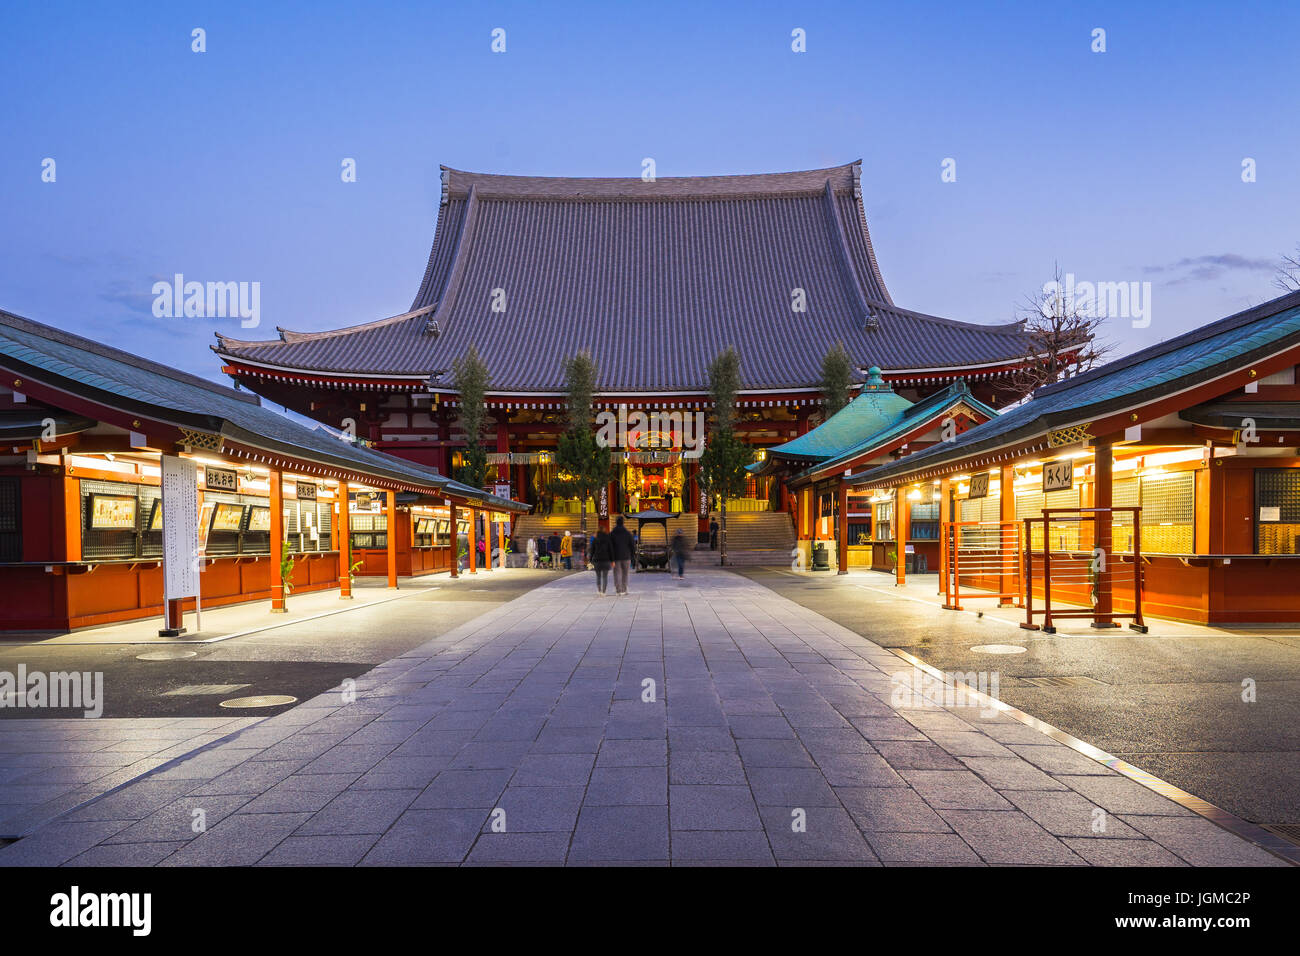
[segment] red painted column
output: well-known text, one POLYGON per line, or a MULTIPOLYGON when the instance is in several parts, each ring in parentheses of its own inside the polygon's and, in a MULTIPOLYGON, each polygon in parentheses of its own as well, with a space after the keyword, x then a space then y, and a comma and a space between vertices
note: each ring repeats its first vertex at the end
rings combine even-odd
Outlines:
MULTIPOLYGON (((1015 474, 1013 464, 1005 464, 1000 467, 1000 480, 999 519, 1003 524, 999 533, 999 538, 1002 555, 999 591, 1006 595, 1015 585, 1017 552, 1016 543, 1018 539, 1014 526, 1016 515, 1014 483, 1015 474), (1010 529, 1007 522, 1013 523, 1010 529)), ((1004 607, 1014 606, 1014 601, 1003 597, 999 602, 999 606, 1004 607)))
POLYGON ((337 492, 338 517, 335 523, 335 531, 337 535, 340 567, 340 599, 352 599, 352 593, 350 569, 352 565, 352 555, 350 535, 350 523, 349 486, 347 481, 340 479, 337 492))
POLYGON ((952 521, 951 480, 947 477, 940 479, 940 539, 939 562, 939 594, 947 594, 948 569, 947 524, 952 521))
POLYGON ((386 492, 387 536, 387 587, 395 590, 398 586, 397 563, 397 514, 394 491, 390 490, 386 492))
POLYGON ((847 484, 841 478, 838 490, 837 547, 837 574, 847 574, 848 548, 847 531, 847 484))
POLYGON ((450 536, 450 547, 451 553, 450 574, 451 578, 459 578, 459 557, 458 508, 452 499, 449 508, 450 536))
MULTIPOLYGON (((509 437, 508 412, 502 408, 499 412, 499 418, 497 424, 496 449, 497 453, 509 453, 509 437)), ((499 481, 509 481, 509 465, 504 462, 496 466, 496 474, 499 481)))
MULTIPOLYGON (((1095 512, 1095 547, 1101 551, 1105 569, 1098 580, 1098 598, 1092 627, 1105 628, 1117 626, 1112 618, 1113 604, 1112 582, 1114 578, 1113 527, 1111 511, 1095 512)), ((1113 505, 1113 443, 1108 439, 1095 441, 1094 468, 1095 479, 1093 507, 1100 509, 1110 509, 1113 505)))
POLYGON ((283 584, 282 567, 284 540, 282 472, 277 468, 271 468, 269 478, 270 540, 270 551, 271 609, 272 613, 286 613, 286 607, 283 584))
POLYGON ((896 547, 896 586, 903 586, 906 581, 906 546, 910 531, 910 502, 907 496, 908 489, 904 486, 895 489, 895 501, 894 532, 896 547))

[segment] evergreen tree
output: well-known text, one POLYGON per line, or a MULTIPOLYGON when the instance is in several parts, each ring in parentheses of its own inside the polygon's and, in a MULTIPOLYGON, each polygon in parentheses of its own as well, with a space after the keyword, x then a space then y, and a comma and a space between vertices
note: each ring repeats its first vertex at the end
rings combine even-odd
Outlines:
POLYGON ((460 411, 459 423, 467 441, 461 464, 454 476, 457 480, 476 488, 481 488, 486 484, 488 468, 485 449, 482 444, 481 434, 486 418, 485 396, 490 386, 489 371, 472 343, 465 354, 453 362, 454 385, 459 395, 460 411))
POLYGON ((583 535, 587 534, 587 499, 597 494, 609 481, 613 470, 611 448, 599 444, 593 431, 594 416, 593 403, 597 371, 589 351, 582 351, 565 361, 565 373, 567 396, 567 429, 558 439, 556 461, 557 473, 565 477, 553 479, 552 486, 556 492, 565 496, 576 495, 580 501, 580 528, 583 535))
POLYGON ((827 352, 823 359, 821 369, 821 388, 823 395, 825 419, 829 418, 849 403, 849 392, 852 382, 852 363, 849 355, 842 342, 837 341, 827 352))
POLYGON ((730 346, 709 365, 710 392, 713 408, 713 423, 701 460, 701 471, 707 492, 717 499, 720 515, 720 564, 727 564, 727 499, 738 496, 744 491, 748 475, 746 468, 754 459, 753 449, 735 434, 735 398, 740 386, 739 358, 734 348, 730 346))

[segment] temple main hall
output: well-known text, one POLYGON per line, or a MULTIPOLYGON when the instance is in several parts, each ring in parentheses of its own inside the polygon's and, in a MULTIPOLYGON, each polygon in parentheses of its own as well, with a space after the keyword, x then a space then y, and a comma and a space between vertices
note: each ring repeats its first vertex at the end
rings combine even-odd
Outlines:
MULTIPOLYGON (((841 341, 853 361, 855 393, 875 367, 883 384, 912 403, 964 381, 975 400, 1005 405, 1009 373, 1023 361, 1028 343, 1020 324, 985 325, 924 314, 895 305, 882 276, 865 218, 860 161, 831 168, 770 174, 644 179, 528 177, 475 173, 443 167, 441 196, 429 259, 407 312, 330 331, 280 331, 273 341, 245 341, 219 335, 215 350, 235 384, 336 429, 349 426, 372 446, 452 474, 466 437, 461 433, 452 364, 473 344, 488 366, 490 430, 481 436, 497 474, 496 493, 562 512, 578 504, 548 499, 554 448, 564 425, 564 362, 580 350, 589 350, 598 369, 597 409, 708 412, 708 363, 732 345, 740 356, 739 434, 761 451, 796 439, 822 420, 821 364, 828 348, 841 341)), ((649 508, 708 515, 697 486, 696 464, 671 434, 636 434, 620 452, 621 480, 612 484, 603 513, 649 508)), ((780 483, 757 469, 743 497, 727 504, 730 511, 781 510, 780 483)))

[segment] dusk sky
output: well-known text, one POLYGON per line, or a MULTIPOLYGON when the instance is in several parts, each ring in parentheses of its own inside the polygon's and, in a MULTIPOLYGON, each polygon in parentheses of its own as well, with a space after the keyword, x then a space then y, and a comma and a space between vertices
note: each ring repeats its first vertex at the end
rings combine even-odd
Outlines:
POLYGON ((654 158, 659 177, 785 171, 863 160, 863 199, 881 270, 898 305, 976 322, 1002 323, 1060 267, 1086 281, 1151 282, 1151 324, 1140 331, 1118 318, 1106 330, 1125 352, 1273 297, 1277 260, 1300 244, 1300 126, 1295 121, 1300 3, 1038 3, 472 4, 271 3, 10 5, 1 16, 0 308, 217 378, 213 331, 271 339, 276 329, 325 330, 407 310, 423 275, 437 211, 440 163, 468 170, 526 175, 640 176, 643 157, 654 158), (152 284, 177 272, 192 280, 261 282, 261 327, 242 331, 236 319, 154 318, 152 284), (806 30, 807 53, 791 52, 793 29, 806 30), (341 181, 343 159, 356 159, 357 182, 341 181), (195 27, 206 30, 206 53, 190 50, 195 27), (506 30, 506 53, 492 53, 492 32, 506 30), (1091 52, 1095 28, 1105 29, 1106 53, 1091 52), (946 158, 956 160, 956 182, 940 180, 946 158), (1257 182, 1242 182, 1246 158, 1255 160, 1257 182), (56 181, 41 181, 46 158, 55 160, 56 181))

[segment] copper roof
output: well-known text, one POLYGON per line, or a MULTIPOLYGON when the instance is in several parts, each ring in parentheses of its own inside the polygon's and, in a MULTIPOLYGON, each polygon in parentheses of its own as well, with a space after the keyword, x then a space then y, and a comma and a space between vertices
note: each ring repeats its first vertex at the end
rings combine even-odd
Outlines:
POLYGON ((427 269, 408 313, 319 334, 281 330, 281 339, 256 343, 220 336, 215 350, 228 360, 292 371, 411 377, 447 371, 472 342, 488 364, 494 393, 563 391, 563 359, 583 348, 593 352, 603 392, 700 391, 707 389, 707 365, 727 345, 738 347, 745 389, 817 388, 823 355, 831 344, 842 340, 857 364, 893 369, 937 369, 1014 362, 1025 353, 1025 340, 1018 325, 985 326, 925 315, 894 306, 877 265, 860 196, 860 163, 826 169, 764 175, 642 179, 578 179, 489 175, 444 168, 442 201, 427 269), (793 311, 795 289, 802 289, 807 311, 793 311))

